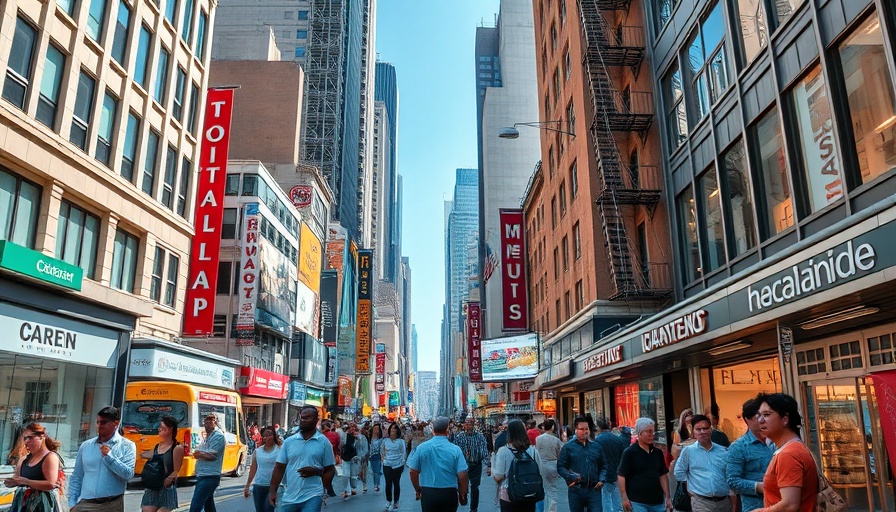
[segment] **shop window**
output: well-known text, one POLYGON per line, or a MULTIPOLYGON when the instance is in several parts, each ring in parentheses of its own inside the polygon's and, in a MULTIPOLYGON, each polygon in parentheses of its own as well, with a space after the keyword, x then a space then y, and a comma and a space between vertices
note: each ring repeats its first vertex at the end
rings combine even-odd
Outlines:
POLYGON ((828 347, 831 371, 845 370, 859 368, 863 368, 860 342, 857 340, 832 345, 828 347))
POLYGON ((771 238, 793 225, 795 220, 786 159, 784 151, 784 140, 776 108, 764 115, 750 130, 752 141, 758 155, 757 170, 758 179, 756 197, 761 198, 764 204, 760 211, 760 222, 763 229, 763 238, 771 238))
POLYGON ((735 0, 737 15, 739 18, 741 30, 741 62, 743 68, 751 63, 767 43, 768 39, 768 33, 762 0, 735 0))
POLYGON ((861 176, 856 177, 856 182, 867 183, 896 167, 896 99, 893 80, 890 70, 878 16, 874 14, 860 25, 838 48, 843 78, 848 99, 850 121, 861 176))
POLYGON ((896 351, 894 353, 893 334, 888 333, 877 336, 867 338, 866 342, 868 347, 869 357, 870 366, 876 366, 893 364, 896 357, 896 351))
POLYGON ((22 179, 0 167, 0 240, 8 240, 18 245, 30 248, 34 248, 40 209, 40 203, 42 191, 40 187, 22 179))
POLYGON ((761 393, 776 393, 782 391, 782 378, 778 358, 771 358, 725 366, 712 368, 712 386, 704 386, 704 414, 711 412, 711 404, 716 404, 717 416, 717 426, 732 442, 746 432, 746 425, 741 417, 742 406, 745 400, 756 396, 761 393), (709 389, 714 393, 709 395, 709 389))
POLYGON ((658 376, 631 383, 624 384, 614 387, 616 424, 621 427, 626 426, 634 430, 635 421, 641 417, 652 418, 656 423, 656 430, 655 445, 666 445, 666 434, 665 430, 666 420, 663 391, 662 376, 658 376))
POLYGON ((698 178, 701 205, 700 214, 702 231, 701 235, 704 267, 709 272, 725 264, 726 260, 723 224, 718 180, 714 168, 710 169, 698 178))
POLYGON ((723 193, 727 200, 723 202, 729 241, 729 252, 733 258, 751 250, 756 244, 753 201, 752 201, 746 162, 746 156, 742 142, 738 142, 722 155, 722 168, 720 174, 723 193))
POLYGON ((24 407, 24 418, 26 424, 31 421, 41 421, 44 407, 49 401, 50 382, 40 381, 25 383, 24 407))
POLYGON ((688 188, 677 197, 679 224, 679 234, 682 250, 684 280, 688 283, 694 281, 702 275, 702 270, 697 236, 696 209, 692 190, 688 188))
POLYGON ((56 238, 56 257, 71 264, 76 265, 84 270, 84 275, 89 279, 94 279, 100 231, 100 219, 97 217, 67 201, 62 201, 59 214, 56 238))
POLYGON ((809 375, 821 373, 826 373, 827 367, 823 348, 818 348, 796 352, 796 358, 798 375, 809 375))

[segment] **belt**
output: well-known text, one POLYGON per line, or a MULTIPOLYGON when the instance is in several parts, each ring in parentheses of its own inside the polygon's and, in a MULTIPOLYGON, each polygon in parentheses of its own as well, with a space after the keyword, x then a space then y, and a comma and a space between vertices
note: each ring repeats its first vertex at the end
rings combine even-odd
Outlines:
POLYGON ((123 495, 118 495, 114 496, 110 496, 98 498, 88 499, 82 499, 83 502, 93 504, 104 504, 112 502, 119 499, 123 497, 123 495))
POLYGON ((692 495, 694 496, 703 499, 715 502, 718 502, 729 498, 729 496, 705 496, 694 494, 692 495))

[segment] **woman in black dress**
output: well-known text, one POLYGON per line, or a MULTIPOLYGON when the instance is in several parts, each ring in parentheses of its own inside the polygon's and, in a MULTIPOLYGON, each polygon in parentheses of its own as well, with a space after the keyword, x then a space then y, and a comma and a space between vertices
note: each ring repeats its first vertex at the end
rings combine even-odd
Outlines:
POLYGON ((60 510, 61 492, 60 471, 61 459, 56 452, 60 446, 59 442, 48 436, 44 427, 38 423, 31 423, 25 427, 22 436, 28 455, 19 460, 13 477, 6 479, 4 483, 8 487, 17 487, 11 507, 11 512, 31 511, 38 512, 56 512, 60 510))

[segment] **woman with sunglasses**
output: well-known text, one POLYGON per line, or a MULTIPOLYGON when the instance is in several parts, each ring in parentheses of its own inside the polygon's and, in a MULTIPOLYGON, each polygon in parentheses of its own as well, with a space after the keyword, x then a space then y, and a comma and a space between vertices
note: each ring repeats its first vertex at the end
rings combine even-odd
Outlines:
POLYGON ((184 458, 184 447, 176 439, 178 422, 173 416, 161 416, 158 430, 161 441, 150 451, 142 452, 141 457, 149 459, 156 455, 161 455, 166 477, 163 483, 163 487, 159 489, 146 489, 141 503, 141 512, 169 512, 178 507, 178 501, 176 485, 176 480, 184 458))
POLYGON ((4 483, 8 487, 17 487, 10 512, 55 512, 61 510, 59 503, 61 491, 60 473, 61 459, 56 452, 60 445, 57 441, 48 436, 44 427, 38 423, 31 423, 25 427, 22 436, 28 454, 19 460, 13 477, 6 479, 4 483))

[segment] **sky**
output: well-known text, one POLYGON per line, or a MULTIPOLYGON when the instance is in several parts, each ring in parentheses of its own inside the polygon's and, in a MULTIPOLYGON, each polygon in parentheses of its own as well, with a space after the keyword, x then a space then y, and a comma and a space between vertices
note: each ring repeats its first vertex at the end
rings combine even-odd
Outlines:
POLYGON ((456 168, 477 168, 475 65, 474 47, 476 26, 494 26, 499 0, 377 0, 376 45, 379 60, 392 63, 396 69, 399 90, 398 171, 403 178, 403 255, 409 257, 412 279, 412 320, 418 332, 418 371, 439 371, 442 310, 444 302, 444 262, 445 258, 444 223, 444 200, 452 196, 456 168))

